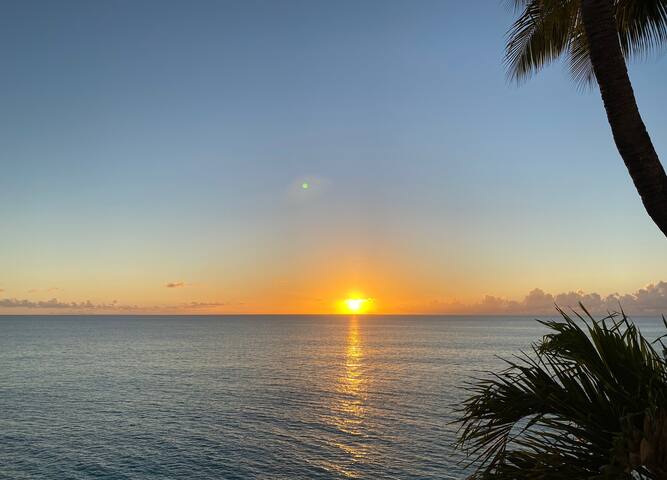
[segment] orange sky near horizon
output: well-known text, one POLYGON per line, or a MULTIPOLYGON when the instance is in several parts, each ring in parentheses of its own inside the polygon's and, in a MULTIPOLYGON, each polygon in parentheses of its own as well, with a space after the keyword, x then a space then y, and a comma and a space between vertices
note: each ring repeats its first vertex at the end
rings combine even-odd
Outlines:
MULTIPOLYGON (((386 314, 417 314, 532 313, 553 312, 554 299, 544 298, 534 309, 521 303, 537 287, 529 286, 522 290, 510 285, 480 295, 479 289, 467 287, 466 281, 452 282, 437 282, 425 275, 418 277, 414 271, 400 272, 390 267, 370 269, 347 268, 335 261, 318 268, 311 268, 290 277, 277 275, 252 275, 242 280, 215 283, 197 278, 175 276, 168 280, 152 279, 136 276, 134 282, 94 281, 80 283, 76 278, 71 284, 61 280, 60 287, 54 282, 43 282, 41 288, 27 288, 38 282, 28 282, 0 291, 0 314, 45 313, 56 313, 217 314, 352 314, 344 305, 344 300, 349 298, 370 299, 363 313, 386 314)), ((642 284, 624 291, 601 291, 593 289, 581 289, 577 295, 598 292, 602 298, 610 294, 635 294, 646 285, 642 284)), ((667 289, 663 288, 659 280, 652 282, 652 291, 667 298, 667 289)), ((554 295, 573 291, 553 285, 545 291, 554 295)), ((562 297, 574 307, 579 297, 562 297)))

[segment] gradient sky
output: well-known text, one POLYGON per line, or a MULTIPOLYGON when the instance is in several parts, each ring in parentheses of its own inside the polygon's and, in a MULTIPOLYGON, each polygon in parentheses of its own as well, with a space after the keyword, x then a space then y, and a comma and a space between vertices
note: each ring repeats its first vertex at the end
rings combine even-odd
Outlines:
MULTIPOLYGON (((520 87, 508 83, 502 64, 504 38, 514 13, 501 2, 391 1, 239 1, 3 2, 0 11, 0 290, 0 312, 28 311, 41 301, 80 302, 138 311, 257 312, 329 312, 349 294, 375 298, 376 312, 447 311, 450 304, 475 304, 487 295, 518 300, 535 287, 554 293, 576 291, 624 294, 667 278, 667 242, 645 213, 612 141, 598 91, 580 92, 562 64, 553 66, 520 87)), ((667 158, 667 58, 657 56, 631 66, 631 75, 642 113, 658 152, 667 158)))

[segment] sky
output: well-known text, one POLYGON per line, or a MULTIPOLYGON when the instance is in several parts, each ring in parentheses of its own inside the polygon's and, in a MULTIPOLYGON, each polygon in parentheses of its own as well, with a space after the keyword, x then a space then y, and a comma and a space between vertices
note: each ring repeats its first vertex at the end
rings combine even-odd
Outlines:
MULTIPOLYGON (((612 140, 598 91, 578 88, 563 65, 555 64, 521 85, 509 83, 502 63, 505 35, 515 15, 504 2, 267 0, 211 1, 4 1, 0 11, 0 313, 119 312, 154 313, 330 313, 347 297, 369 298, 376 313, 493 313, 553 310, 553 303, 584 299, 605 306, 622 300, 640 313, 667 311, 667 241, 647 216, 612 140)), ((640 109, 659 155, 667 156, 667 57, 658 54, 629 66, 640 109)))

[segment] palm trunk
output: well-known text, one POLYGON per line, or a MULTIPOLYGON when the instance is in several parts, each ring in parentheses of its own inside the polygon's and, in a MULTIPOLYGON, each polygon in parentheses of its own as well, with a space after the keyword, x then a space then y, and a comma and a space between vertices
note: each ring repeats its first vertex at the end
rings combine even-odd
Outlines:
POLYGON ((667 177, 658 157, 639 112, 620 45, 613 9, 612 0, 581 0, 582 18, 589 45, 590 56, 616 146, 642 199, 645 209, 661 231, 667 236, 667 177))

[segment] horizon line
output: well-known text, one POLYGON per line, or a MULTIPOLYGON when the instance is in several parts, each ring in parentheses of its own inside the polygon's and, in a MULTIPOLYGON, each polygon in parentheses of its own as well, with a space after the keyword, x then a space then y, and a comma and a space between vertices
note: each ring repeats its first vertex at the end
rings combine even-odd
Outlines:
MULTIPOLYGON (((261 316, 284 317, 380 317, 511 317, 532 318, 537 316, 548 317, 557 317, 561 315, 557 312, 552 314, 542 313, 438 313, 373 313, 359 314, 337 313, 194 313, 190 314, 186 313, 0 313, 0 317, 122 317, 134 316, 139 317, 257 317, 261 316)), ((631 317, 662 317, 659 313, 650 314, 646 313, 636 314, 625 314, 631 317)), ((601 315, 606 316, 612 314, 620 316, 621 312, 609 312, 601 315)))

